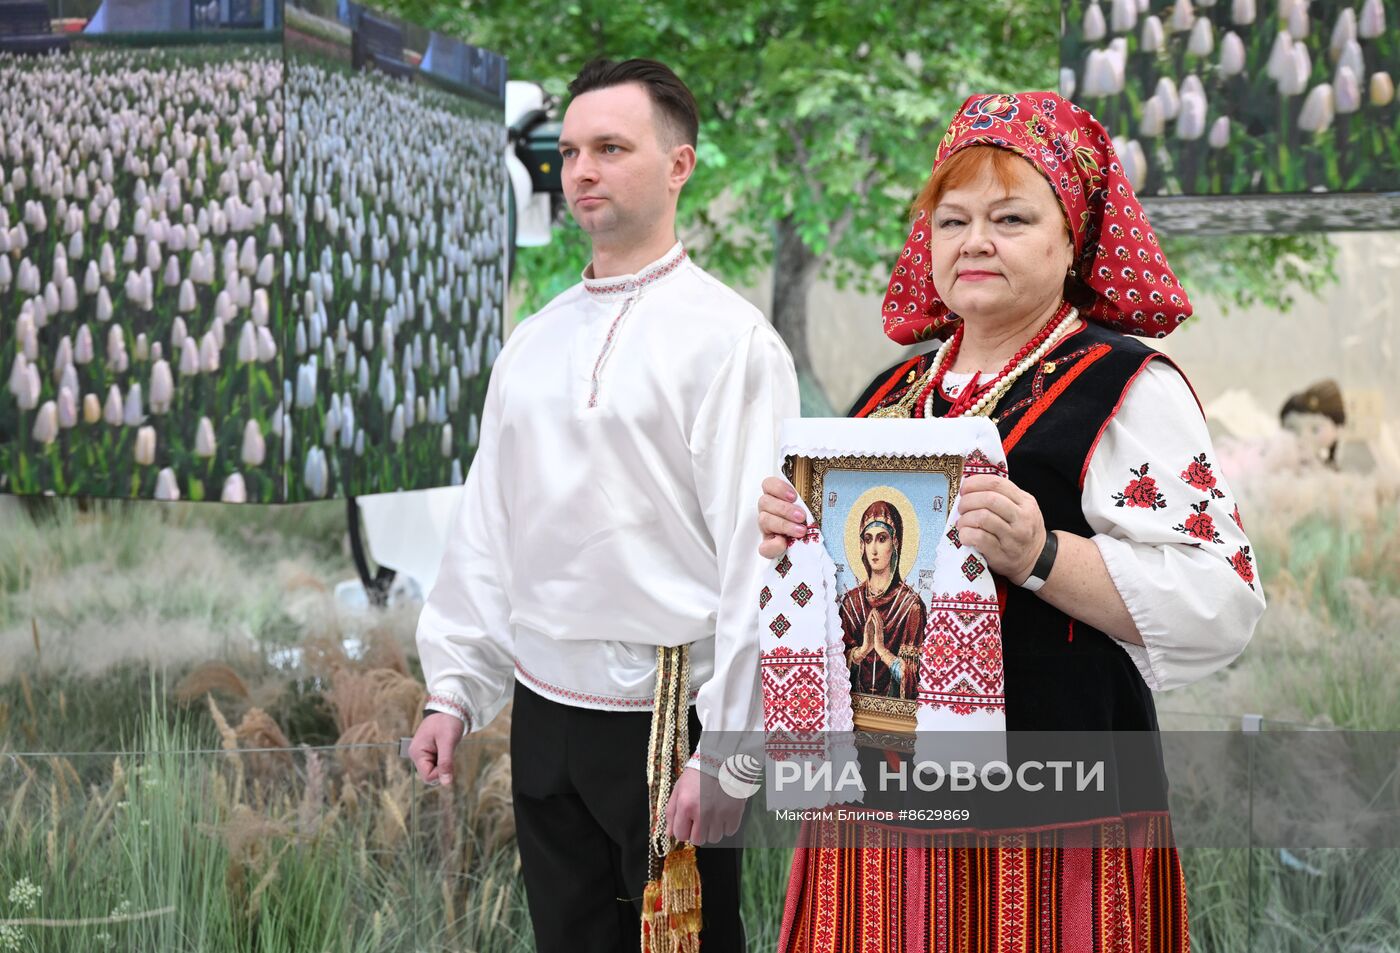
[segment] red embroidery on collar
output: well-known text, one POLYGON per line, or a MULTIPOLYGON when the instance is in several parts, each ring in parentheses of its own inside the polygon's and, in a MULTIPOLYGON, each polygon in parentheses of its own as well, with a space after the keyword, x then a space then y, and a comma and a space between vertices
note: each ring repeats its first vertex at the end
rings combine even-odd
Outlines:
POLYGON ((598 284, 599 279, 584 279, 585 291, 596 296, 604 296, 637 290, 673 272, 689 256, 683 247, 669 260, 663 260, 651 266, 634 276, 627 276, 623 279, 606 284, 598 284))
POLYGON ((676 270, 687 258, 686 250, 682 247, 673 256, 645 269, 637 275, 607 284, 600 284, 594 279, 584 279, 585 290, 595 296, 602 297, 625 292, 630 293, 611 325, 596 360, 592 374, 590 392, 587 406, 592 409, 598 406, 602 380, 602 370, 614 347, 616 336, 620 326, 636 300, 636 295, 647 285, 653 283, 676 270))

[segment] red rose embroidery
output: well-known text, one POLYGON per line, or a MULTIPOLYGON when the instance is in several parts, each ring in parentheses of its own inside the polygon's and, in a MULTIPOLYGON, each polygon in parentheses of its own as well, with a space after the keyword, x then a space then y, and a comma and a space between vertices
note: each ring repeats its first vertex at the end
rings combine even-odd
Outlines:
POLYGON ((1209 500, 1191 506, 1193 513, 1187 517, 1183 524, 1178 524, 1174 529, 1196 539, 1208 542, 1221 543, 1222 539, 1215 527, 1212 516, 1206 512, 1209 500))
POLYGON ((1218 532, 1215 531, 1212 518, 1208 513, 1194 514, 1185 521, 1184 528, 1187 533, 1195 538, 1219 542, 1220 538, 1218 532))
POLYGON ((1236 505, 1231 513, 1231 517, 1238 527, 1242 530, 1243 528, 1242 523, 1242 519, 1240 514, 1238 505, 1236 505))
POLYGON ((1251 559, 1249 546, 1242 546, 1230 559, 1230 563, 1238 575, 1253 589, 1254 585, 1255 574, 1251 559))
POLYGON ((1118 507, 1130 506, 1155 510, 1167 506, 1164 495, 1158 490, 1155 480, 1148 475, 1149 467, 1147 462, 1139 468, 1130 468, 1130 472, 1134 475, 1135 479, 1128 484, 1123 491, 1112 496, 1118 507))
POLYGON ((1205 452, 1194 457, 1186 469, 1181 472, 1180 478, 1191 486, 1203 492, 1209 492, 1213 498, 1222 498, 1225 494, 1217 488, 1217 478, 1213 472, 1212 466, 1207 460, 1205 452))

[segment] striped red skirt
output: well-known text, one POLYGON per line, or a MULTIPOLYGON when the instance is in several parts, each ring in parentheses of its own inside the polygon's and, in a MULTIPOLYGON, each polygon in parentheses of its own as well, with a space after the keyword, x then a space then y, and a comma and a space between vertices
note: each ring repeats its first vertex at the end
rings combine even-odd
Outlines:
POLYGON ((876 825, 819 821, 804 823, 792 866, 779 948, 782 953, 1183 953, 1189 951, 1185 886, 1167 815, 1153 813, 1079 826, 1012 834, 933 834, 895 831, 876 825))

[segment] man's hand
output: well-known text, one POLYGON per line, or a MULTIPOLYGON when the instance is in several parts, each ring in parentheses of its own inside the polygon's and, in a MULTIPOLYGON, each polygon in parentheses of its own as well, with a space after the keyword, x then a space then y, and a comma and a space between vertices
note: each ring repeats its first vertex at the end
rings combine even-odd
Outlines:
POLYGON ((410 746, 410 757, 424 783, 431 785, 440 783, 447 787, 451 785, 453 756, 457 745, 461 740, 465 726, 461 719, 449 714, 434 711, 425 717, 416 731, 410 746))
POLYGON ((688 766, 677 780, 666 808, 667 827, 672 837, 698 845, 715 842, 734 833, 739 829, 745 806, 745 800, 732 797, 723 791, 716 778, 702 772, 697 768, 688 766))

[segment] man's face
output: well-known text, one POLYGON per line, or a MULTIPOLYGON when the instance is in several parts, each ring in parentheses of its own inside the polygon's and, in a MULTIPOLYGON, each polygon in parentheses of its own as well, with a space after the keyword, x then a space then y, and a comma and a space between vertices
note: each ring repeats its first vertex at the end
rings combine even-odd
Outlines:
POLYGON ((562 160, 562 186, 571 213, 582 229, 595 239, 624 240, 643 238, 671 208, 686 175, 676 178, 674 171, 676 152, 690 147, 669 144, 669 131, 657 121, 656 110, 645 88, 635 82, 588 92, 574 98, 566 111, 559 143, 562 160))

